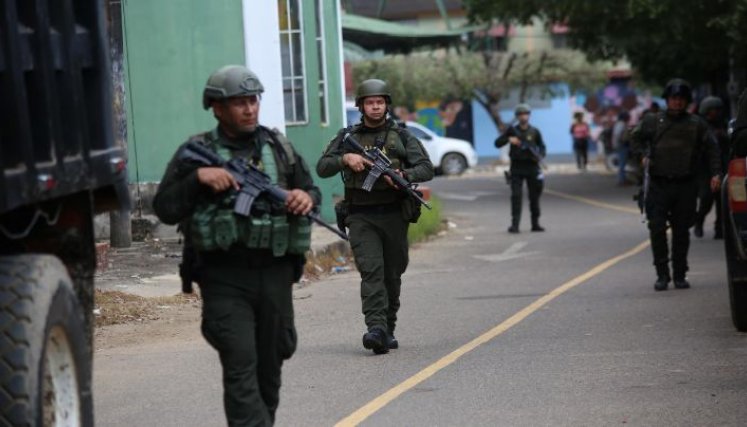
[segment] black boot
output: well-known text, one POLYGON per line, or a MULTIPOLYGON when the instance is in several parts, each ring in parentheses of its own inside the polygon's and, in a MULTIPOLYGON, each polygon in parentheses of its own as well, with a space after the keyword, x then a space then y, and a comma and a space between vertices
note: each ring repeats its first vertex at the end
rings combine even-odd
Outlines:
POLYGON ((690 285, 688 281, 684 278, 679 280, 675 279, 674 282, 674 287, 677 289, 686 289, 690 288, 690 285))
POLYGON ((378 327, 374 327, 362 336, 362 340, 364 348, 373 350, 374 354, 384 354, 389 351, 388 342, 388 335, 383 329, 378 327))
POLYGON ((667 290, 670 279, 668 276, 658 276, 656 282, 654 283, 654 287, 655 291, 663 291, 667 290))
POLYGON ((511 225, 508 229, 507 231, 510 233, 514 234, 519 233, 519 229, 517 225, 511 225))
POLYGON ((398 349, 398 341, 393 334, 388 334, 387 339, 387 345, 388 349, 398 349))
POLYGON ((546 230, 537 222, 536 222, 532 224, 531 231, 534 232, 543 232, 546 230))

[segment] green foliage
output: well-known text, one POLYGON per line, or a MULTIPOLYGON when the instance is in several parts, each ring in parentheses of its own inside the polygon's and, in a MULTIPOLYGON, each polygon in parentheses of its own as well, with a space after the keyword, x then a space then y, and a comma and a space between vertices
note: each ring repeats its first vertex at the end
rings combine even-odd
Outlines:
MULTIPOLYGON (((610 1, 588 0, 463 0, 471 19, 477 22, 509 22, 526 23, 537 17, 549 23, 558 22, 565 23, 569 28, 569 42, 572 47, 581 49, 592 59, 604 59, 627 58, 645 80, 661 83, 676 75, 697 82, 714 82, 725 78, 731 46, 743 46, 747 40, 747 35, 743 29, 747 23, 747 5, 745 0, 622 0, 610 1)), ((746 64, 747 53, 733 49, 737 66, 746 64)))
POLYGON ((422 209, 422 213, 417 223, 410 225, 408 232, 408 242, 413 243, 420 242, 437 233, 441 230, 442 224, 442 203, 437 197, 433 196, 429 202, 432 207, 432 211, 425 208, 422 209))
POLYGON ((392 93, 394 104, 406 105, 412 108, 415 101, 439 101, 450 97, 462 99, 473 98, 475 91, 479 91, 495 102, 506 96, 510 89, 520 87, 525 91, 538 87, 544 91, 549 91, 550 84, 563 81, 570 84, 572 89, 593 87, 605 79, 605 66, 601 64, 592 64, 577 52, 560 50, 552 52, 513 53, 440 52, 436 53, 389 56, 379 59, 353 63, 353 78, 356 84, 368 78, 379 78, 388 82, 392 93))

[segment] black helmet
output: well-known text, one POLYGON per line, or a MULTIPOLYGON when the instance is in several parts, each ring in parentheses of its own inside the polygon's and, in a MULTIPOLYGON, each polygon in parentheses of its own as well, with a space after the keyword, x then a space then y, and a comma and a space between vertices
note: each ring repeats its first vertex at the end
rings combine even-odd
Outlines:
POLYGON ((701 102, 699 107, 699 111, 698 111, 701 116, 705 116, 710 110, 715 109, 723 109, 724 105, 723 101, 719 98, 714 96, 706 96, 701 102))
POLYGON ((203 94, 203 105, 204 109, 208 109, 212 101, 222 99, 241 96, 245 96, 258 95, 264 92, 264 88, 256 74, 244 66, 238 65, 227 65, 213 72, 208 79, 203 94))
POLYGON ((692 102, 692 90, 690 84, 685 80, 678 78, 676 78, 669 81, 666 86, 662 95, 662 98, 666 99, 672 96, 678 95, 684 97, 688 102, 692 102))
POLYGON ((366 97, 375 96, 383 96, 385 99, 387 104, 391 104, 391 95, 387 84, 385 81, 378 79, 369 79, 362 82, 358 87, 356 93, 355 104, 356 108, 361 106, 361 100, 366 97))
POLYGON ((514 111, 515 115, 524 114, 529 114, 531 113, 531 109, 529 105, 525 103, 521 103, 516 106, 514 111))

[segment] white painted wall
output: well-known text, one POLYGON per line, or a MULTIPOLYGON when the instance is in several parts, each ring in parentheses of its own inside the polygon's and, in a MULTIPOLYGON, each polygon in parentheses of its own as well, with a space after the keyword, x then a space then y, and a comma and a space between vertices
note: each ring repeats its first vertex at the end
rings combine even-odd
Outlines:
POLYGON ((285 120, 282 78, 282 72, 279 25, 277 0, 242 0, 246 65, 258 75, 265 89, 261 102, 260 123, 265 126, 278 129, 285 134, 285 120))

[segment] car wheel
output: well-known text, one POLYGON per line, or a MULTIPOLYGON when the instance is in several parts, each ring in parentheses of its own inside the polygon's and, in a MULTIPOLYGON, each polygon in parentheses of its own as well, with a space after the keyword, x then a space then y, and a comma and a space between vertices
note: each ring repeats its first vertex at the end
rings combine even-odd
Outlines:
POLYGON ((459 175, 463 173, 467 168, 467 162, 464 156, 458 153, 448 153, 442 158, 440 168, 443 174, 448 175, 459 175))
POLYGON ((3 367, 0 374, 0 408, 0 425, 20 425, 93 426, 91 386, 91 366, 82 311, 65 267, 56 257, 45 255, 0 256, 0 294, 2 322, 0 329, 0 358, 3 367))
POLYGON ((724 239, 727 267, 727 272, 732 321, 737 330, 741 332, 747 332, 747 262, 738 258, 731 213, 728 209, 728 204, 724 202, 722 212, 724 212, 724 239))

